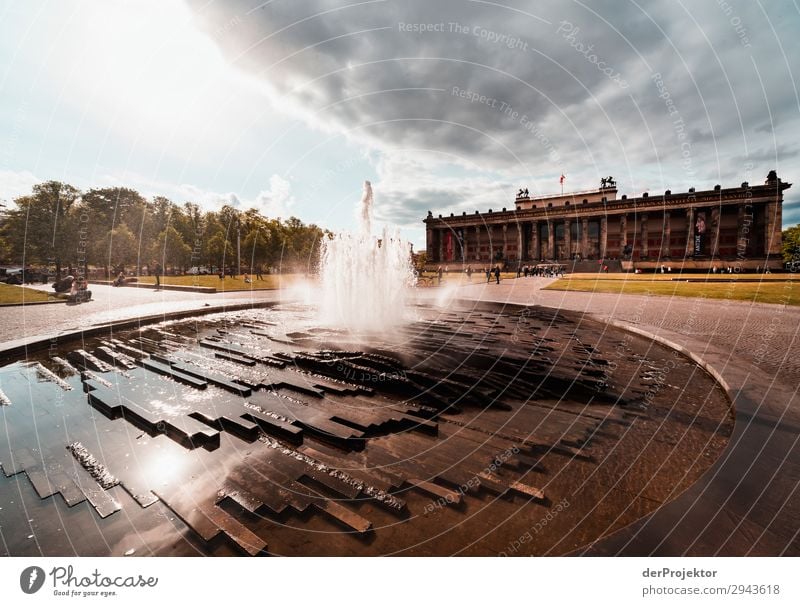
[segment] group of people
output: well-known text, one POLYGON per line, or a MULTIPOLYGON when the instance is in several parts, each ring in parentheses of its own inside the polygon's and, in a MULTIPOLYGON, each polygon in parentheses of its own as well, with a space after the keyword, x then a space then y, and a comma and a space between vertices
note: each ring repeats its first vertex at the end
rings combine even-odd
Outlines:
POLYGON ((517 272, 517 277, 555 277, 560 275, 562 278, 565 274, 565 266, 558 264, 547 264, 543 265, 532 266, 526 265, 518 267, 517 272))
POLYGON ((499 265, 496 265, 494 268, 488 267, 484 269, 484 271, 488 284, 491 280, 493 276, 496 280, 496 284, 500 284, 500 277, 501 271, 499 265))

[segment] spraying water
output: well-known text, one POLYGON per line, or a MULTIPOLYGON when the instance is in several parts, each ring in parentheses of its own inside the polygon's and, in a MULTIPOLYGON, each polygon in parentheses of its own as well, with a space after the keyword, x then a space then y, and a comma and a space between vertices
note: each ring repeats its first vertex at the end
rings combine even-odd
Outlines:
POLYGON ((321 280, 320 319, 323 324, 360 331, 383 331, 409 321, 407 304, 408 288, 416 282, 411 261, 409 243, 399 237, 399 232, 390 237, 388 229, 384 228, 380 239, 373 237, 371 231, 373 195, 370 181, 365 181, 360 210, 360 231, 358 235, 342 232, 329 239, 325 238, 321 247, 320 270, 321 280))

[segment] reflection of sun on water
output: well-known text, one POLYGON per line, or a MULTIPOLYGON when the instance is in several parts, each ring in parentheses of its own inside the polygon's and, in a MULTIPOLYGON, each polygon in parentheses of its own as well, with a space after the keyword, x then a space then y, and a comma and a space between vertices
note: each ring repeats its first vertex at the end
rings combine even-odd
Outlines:
POLYGON ((176 401, 171 402, 155 399, 150 401, 149 406, 150 410, 156 411, 172 418, 182 417, 191 412, 191 407, 180 403, 176 401))

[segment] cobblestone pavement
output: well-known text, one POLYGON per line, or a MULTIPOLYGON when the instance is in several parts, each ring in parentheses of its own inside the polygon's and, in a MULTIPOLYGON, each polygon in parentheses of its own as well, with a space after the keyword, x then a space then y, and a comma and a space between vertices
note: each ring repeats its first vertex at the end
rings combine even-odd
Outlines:
POLYGON ((625 295, 541 290, 555 280, 543 278, 504 280, 500 285, 483 283, 460 288, 457 296, 482 300, 545 306, 571 310, 625 322, 645 328, 657 334, 661 329, 703 341, 709 347, 727 351, 731 359, 752 364, 772 379, 794 389, 800 382, 800 355, 797 355, 800 344, 800 307, 683 297, 625 295))

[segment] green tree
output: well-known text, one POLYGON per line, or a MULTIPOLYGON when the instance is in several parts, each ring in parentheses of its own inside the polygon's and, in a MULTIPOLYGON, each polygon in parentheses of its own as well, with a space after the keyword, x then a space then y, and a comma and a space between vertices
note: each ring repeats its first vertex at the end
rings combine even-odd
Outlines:
POLYGON ((185 242, 180 232, 174 226, 169 225, 159 234, 155 241, 151 250, 152 256, 155 259, 165 268, 168 266, 186 269, 191 258, 192 250, 190 246, 185 242))
POLYGON ((785 262, 800 262, 800 224, 782 231, 782 247, 783 257, 785 262))
POLYGON ((75 207, 81 193, 76 187, 56 181, 48 181, 34 186, 30 195, 20 197, 15 200, 16 208, 9 211, 2 228, 3 235, 13 260, 20 263, 30 264, 54 262, 59 273, 63 262, 74 260, 78 255, 79 244, 76 230, 75 207))
POLYGON ((231 264, 234 257, 234 251, 233 247, 226 237, 224 232, 220 230, 213 234, 208 241, 207 248, 207 253, 212 262, 212 264, 221 267, 231 264))
POLYGON ((127 224, 123 223, 118 227, 111 231, 109 237, 109 263, 114 267, 135 265, 138 259, 138 244, 137 240, 127 224))
POLYGON ((115 228, 123 223, 134 226, 131 230, 140 243, 152 241, 152 229, 144 230, 143 226, 148 224, 147 216, 148 203, 136 190, 123 187, 110 187, 90 190, 82 196, 80 207, 82 222, 79 228, 87 230, 89 243, 87 250, 89 262, 104 267, 107 278, 109 274, 108 268, 112 254, 110 234, 115 228), (84 216, 87 220, 83 221, 84 216))

